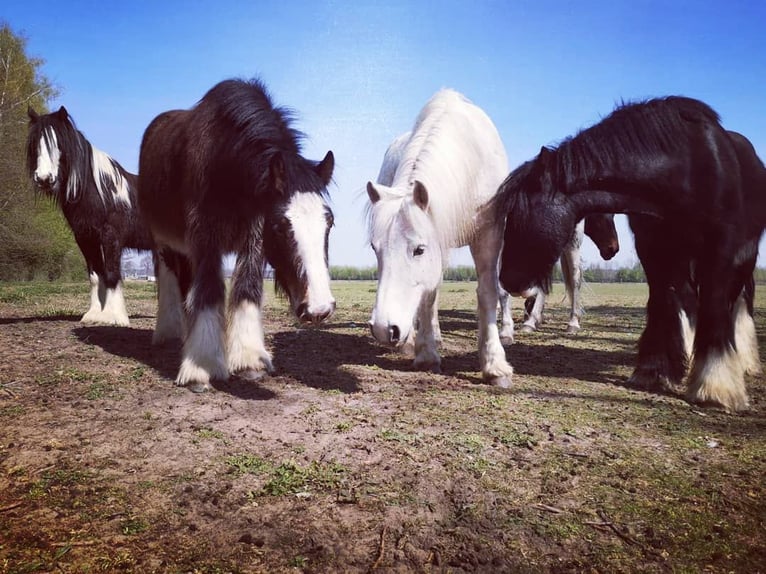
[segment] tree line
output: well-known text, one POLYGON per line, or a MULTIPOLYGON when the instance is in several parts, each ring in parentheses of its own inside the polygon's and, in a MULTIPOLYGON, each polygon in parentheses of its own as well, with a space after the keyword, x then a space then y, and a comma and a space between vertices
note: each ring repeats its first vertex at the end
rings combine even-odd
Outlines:
POLYGON ((27 111, 30 106, 40 113, 47 113, 49 101, 57 95, 57 88, 40 72, 44 61, 26 54, 26 38, 13 32, 8 24, 0 22, 0 232, 0 280, 54 279, 80 277, 85 274, 83 260, 67 224, 57 208, 48 200, 35 195, 26 170, 27 111))

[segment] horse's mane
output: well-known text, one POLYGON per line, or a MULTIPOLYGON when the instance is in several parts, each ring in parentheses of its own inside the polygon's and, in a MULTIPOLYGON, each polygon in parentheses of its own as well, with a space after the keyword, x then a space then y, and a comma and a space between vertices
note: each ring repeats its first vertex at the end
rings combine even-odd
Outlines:
POLYGON ((563 140, 556 146, 542 148, 539 155, 515 169, 501 185, 498 195, 493 201, 498 220, 513 211, 515 222, 520 224, 534 214, 530 213, 528 193, 541 193, 549 195, 568 192, 574 187, 585 189, 592 177, 613 171, 623 157, 641 155, 650 160, 660 155, 674 154, 692 124, 705 122, 719 124, 719 115, 706 104, 694 99, 677 96, 670 96, 631 103, 621 102, 611 114, 598 123, 563 140))
POLYGON ((321 179, 312 168, 318 164, 300 156, 304 134, 293 127, 295 113, 288 108, 275 106, 265 86, 258 78, 249 80, 231 79, 222 81, 209 90, 195 106, 198 111, 211 113, 216 119, 218 128, 214 126, 210 129, 221 129, 222 137, 211 140, 215 142, 226 141, 225 149, 213 150, 224 165, 247 167, 247 181, 257 180, 259 189, 263 189, 269 175, 268 164, 275 153, 280 153, 284 161, 290 191, 311 191, 326 194, 326 189, 321 179))
POLYGON ((564 140, 552 150, 555 154, 555 162, 547 167, 554 168, 556 182, 566 187, 580 181, 586 186, 592 174, 609 170, 619 164, 621 158, 627 155, 642 155, 648 158, 674 153, 684 134, 688 132, 690 124, 706 122, 718 124, 720 119, 717 113, 706 104, 698 100, 677 96, 671 96, 635 102, 621 102, 611 114, 596 124, 564 140))
POLYGON ((66 175, 66 190, 64 196, 56 194, 54 198, 59 205, 78 201, 82 191, 89 181, 93 182, 103 202, 109 196, 113 202, 117 197, 129 205, 131 201, 130 184, 127 177, 128 173, 117 161, 91 144, 77 128, 73 119, 68 113, 61 111, 40 116, 31 124, 27 142, 27 169, 29 177, 33 176, 36 166, 39 142, 43 137, 50 150, 54 136, 58 147, 67 157, 66 167, 59 165, 59 169, 66 175))
MULTIPOLYGON (((492 125, 490 120, 480 123, 478 115, 486 116, 465 97, 451 89, 443 89, 432 97, 417 116, 411 135, 402 152, 400 160, 393 178, 393 186, 385 192, 388 199, 403 199, 412 196, 415 181, 420 181, 429 193, 429 211, 444 250, 464 243, 474 234, 476 220, 474 216, 479 206, 490 198, 478 196, 484 191, 478 189, 480 176, 486 167, 485 155, 493 152, 492 142, 477 131, 492 125)), ((503 171, 508 169, 503 165, 503 171)))

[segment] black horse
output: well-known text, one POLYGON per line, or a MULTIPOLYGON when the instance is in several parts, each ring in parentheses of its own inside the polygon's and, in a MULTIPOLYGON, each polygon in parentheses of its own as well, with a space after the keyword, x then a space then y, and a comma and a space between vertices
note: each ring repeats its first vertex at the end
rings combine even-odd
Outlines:
MULTIPOLYGON (((570 314, 566 331, 571 334, 580 331, 580 319, 583 309, 580 299, 582 275, 580 252, 584 234, 590 237, 598 248, 601 256, 604 260, 611 260, 619 251, 619 239, 614 222, 614 214, 594 213, 585 217, 581 225, 577 225, 570 241, 564 248, 560 258, 561 270, 565 287, 570 303, 570 314)), ((521 332, 535 332, 543 322, 543 313, 548 286, 536 290, 535 296, 527 297, 524 303, 524 321, 521 332)), ((512 340, 513 327, 511 321, 507 321, 503 314, 503 330, 500 335, 506 340, 512 340), (506 335, 510 332, 511 336, 506 335)), ((505 313, 507 292, 501 288, 500 293, 501 308, 505 313)))
POLYGON ((760 368, 752 314, 753 274, 759 240, 766 225, 766 169, 745 137, 724 130, 716 112, 700 101, 681 97, 670 97, 621 106, 601 122, 562 142, 556 149, 543 148, 537 157, 514 170, 502 185, 497 215, 506 219, 500 278, 504 288, 517 293, 543 283, 578 220, 593 212, 628 213, 638 253, 648 279, 650 291, 646 327, 639 342, 638 363, 630 381, 635 386, 660 389, 680 383, 691 360, 688 397, 692 401, 717 403, 732 411, 748 407, 743 373, 760 368))
POLYGON ((274 105, 260 81, 227 80, 215 85, 192 109, 165 112, 153 120, 144 134, 139 159, 139 204, 162 255, 158 279, 159 309, 154 341, 159 342, 180 333, 177 317, 166 310, 175 306, 177 296, 185 298, 188 326, 177 383, 196 391, 208 390, 210 379, 225 380, 230 373, 242 372, 250 378, 272 370, 271 357, 265 347, 261 319, 262 288, 266 261, 274 268, 277 286, 287 294, 295 313, 303 322, 319 322, 330 316, 336 306, 330 290, 327 257, 329 231, 334 217, 325 200, 334 165, 331 151, 317 164, 300 156, 300 134, 291 127, 291 113, 274 105), (238 255, 229 298, 227 322, 224 330, 225 285, 222 275, 222 257, 231 251, 238 255))
POLYGON ((91 306, 82 318, 82 323, 128 325, 129 321, 122 292, 120 265, 122 251, 127 248, 150 250, 152 245, 149 233, 139 216, 136 206, 136 190, 137 176, 126 171, 119 163, 103 152, 92 146, 78 129, 63 105, 57 112, 41 116, 29 107, 28 112, 27 169, 36 186, 37 191, 53 199, 63 212, 85 259, 91 283, 91 306))

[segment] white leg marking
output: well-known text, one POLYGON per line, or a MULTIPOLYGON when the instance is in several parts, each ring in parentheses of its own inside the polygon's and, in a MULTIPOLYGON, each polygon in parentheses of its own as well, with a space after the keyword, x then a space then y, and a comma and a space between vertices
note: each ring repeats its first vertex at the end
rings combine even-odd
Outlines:
POLYGON ((104 308, 104 314, 108 317, 110 324, 121 326, 129 326, 129 319, 126 308, 122 286, 122 282, 118 282, 114 289, 107 289, 106 294, 106 302, 104 308))
POLYGON ((256 304, 250 301, 242 301, 234 310, 230 312, 227 329, 228 368, 231 374, 245 370, 273 372, 271 356, 265 348, 264 336, 262 326, 261 311, 256 304))
MULTIPOLYGON (((522 331, 527 332, 534 332, 543 322, 542 316, 545 304, 546 296, 542 290, 537 290, 537 293, 534 295, 535 299, 531 312, 526 316, 523 325, 522 331)), ((526 313, 526 302, 524 302, 525 306, 525 315, 526 313)))
POLYGON ((722 355, 709 357, 705 364, 700 364, 695 360, 690 374, 689 381, 688 397, 691 402, 714 403, 721 405, 728 411, 735 411, 747 409, 749 404, 744 381, 744 370, 739 358, 734 349, 727 349, 722 355))
POLYGON ((198 314, 185 342, 183 352, 183 360, 175 383, 180 386, 188 386, 195 391, 204 391, 210 388, 210 380, 227 380, 228 374, 223 343, 223 317, 220 309, 205 309, 198 314))
POLYGON ((177 279, 164 262, 160 261, 157 280, 158 302, 157 318, 152 340, 153 345, 160 344, 170 340, 183 338, 185 327, 185 313, 181 294, 177 279))
POLYGON ((101 297, 101 284, 98 276, 95 272, 91 272, 89 278, 91 287, 90 292, 90 306, 88 310, 81 319, 81 322, 87 324, 98 324, 102 309, 102 298, 105 299, 105 293, 101 297))
POLYGON ((125 305, 121 282, 113 289, 107 289, 95 272, 90 275, 91 289, 91 304, 90 308, 82 318, 81 322, 88 324, 112 325, 123 326, 129 326, 129 320, 125 305))
POLYGON ((681 310, 679 314, 679 318, 681 325, 681 332, 686 356, 690 362, 693 358, 693 353, 695 333, 694 329, 691 326, 688 316, 684 310, 681 310))
POLYGON ((512 316, 511 296, 503 289, 498 286, 499 296, 500 320, 501 324, 500 337, 502 344, 512 344, 514 341, 514 324, 512 316))
POLYGON ((760 374, 762 370, 760 361, 756 329, 753 319, 748 312, 746 302, 741 295, 734 308, 735 334, 735 342, 739 358, 746 374, 760 374))
POLYGON ((424 300, 419 307, 418 316, 418 327, 415 337, 415 357, 412 365, 418 370, 429 370, 436 373, 440 372, 441 361, 437 347, 437 336, 441 339, 438 317, 438 305, 436 295, 432 296, 424 295, 424 300))

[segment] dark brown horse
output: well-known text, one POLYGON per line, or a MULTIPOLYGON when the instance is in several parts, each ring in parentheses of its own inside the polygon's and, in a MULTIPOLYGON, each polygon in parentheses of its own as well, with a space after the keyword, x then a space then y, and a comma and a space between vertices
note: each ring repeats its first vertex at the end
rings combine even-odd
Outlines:
POLYGON ((264 268, 267 262, 274 268, 277 287, 287 294, 296 317, 305 322, 320 322, 330 316, 336 307, 330 289, 327 257, 328 237, 334 218, 325 200, 335 161, 331 152, 318 164, 300 156, 300 135, 291 126, 291 114, 274 105, 260 81, 227 80, 216 85, 192 109, 163 112, 147 127, 140 149, 139 203, 162 255, 159 277, 159 307, 155 343, 180 333, 177 316, 170 311, 178 294, 185 299, 188 329, 177 383, 199 392, 209 388, 210 379, 225 380, 230 373, 242 372, 250 378, 273 370, 270 355, 265 347, 261 319, 264 268), (228 317, 224 320, 225 285, 222 274, 222 257, 231 251, 238 254, 228 305, 228 317))

